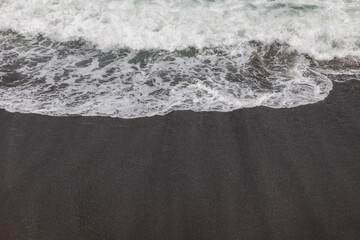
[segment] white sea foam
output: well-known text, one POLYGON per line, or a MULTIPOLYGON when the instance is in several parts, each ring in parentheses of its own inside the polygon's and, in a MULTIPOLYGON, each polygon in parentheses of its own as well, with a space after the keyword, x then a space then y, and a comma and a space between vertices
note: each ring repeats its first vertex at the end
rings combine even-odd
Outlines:
MULTIPOLYGON (((332 89, 331 77, 340 71, 323 67, 321 62, 348 58, 352 61, 360 56, 360 7, 359 1, 320 0, 306 1, 268 1, 262 0, 248 1, 226 0, 212 1, 140 0, 136 1, 110 0, 0 0, 0 101, 0 106, 10 111, 31 112, 52 115, 99 115, 130 118, 165 114, 174 110, 213 111, 229 111, 245 107, 266 106, 275 108, 292 107, 316 102, 324 99, 332 89)), ((341 70, 352 77, 359 72, 357 66, 341 70)))
POLYGON ((170 0, 140 0, 134 1, 120 0, 0 0, 0 29, 12 29, 24 34, 32 35, 40 33, 57 40, 64 41, 82 38, 102 48, 125 47, 134 49, 155 48, 171 50, 193 46, 199 48, 213 46, 233 45, 251 40, 256 40, 268 43, 278 40, 289 44, 300 51, 312 54, 316 57, 329 58, 335 56, 358 55, 360 46, 360 5, 359 1, 330 0, 326 1, 320 0, 276 1, 258 0, 252 1, 224 0, 220 1, 170 0))

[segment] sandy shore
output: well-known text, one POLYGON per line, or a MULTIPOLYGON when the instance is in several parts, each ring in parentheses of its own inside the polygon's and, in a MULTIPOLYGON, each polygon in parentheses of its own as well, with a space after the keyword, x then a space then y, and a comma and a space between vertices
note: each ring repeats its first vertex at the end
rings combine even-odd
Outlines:
POLYGON ((90 117, 57 118, 37 115, 0 112, 0 233, 3 240, 36 239, 52 240, 131 239, 197 240, 206 239, 360 239, 360 82, 349 82, 335 85, 329 97, 324 102, 295 108, 278 110, 265 108, 244 109, 229 113, 209 113, 175 112, 165 116, 130 120, 90 117))

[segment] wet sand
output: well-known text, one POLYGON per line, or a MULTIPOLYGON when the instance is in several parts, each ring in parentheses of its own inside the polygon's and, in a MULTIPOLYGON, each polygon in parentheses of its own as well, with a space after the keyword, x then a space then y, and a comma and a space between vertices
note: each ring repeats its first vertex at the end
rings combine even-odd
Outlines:
POLYGON ((230 113, 209 113, 175 112, 165 116, 128 120, 97 117, 78 117, 60 118, 0 111, 0 239, 8 240, 31 239, 57 240, 140 239, 188 240, 215 239, 360 239, 360 81, 355 81, 336 85, 326 101, 311 105, 288 109, 270 109, 262 107, 235 111, 230 113))

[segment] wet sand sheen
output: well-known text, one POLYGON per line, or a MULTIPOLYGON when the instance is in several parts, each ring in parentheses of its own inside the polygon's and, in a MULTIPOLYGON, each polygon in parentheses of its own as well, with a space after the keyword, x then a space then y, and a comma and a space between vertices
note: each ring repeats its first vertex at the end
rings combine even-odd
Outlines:
POLYGON ((197 239, 360 239, 360 82, 352 81, 334 85, 334 89, 325 101, 296 108, 275 110, 262 107, 238 110, 230 113, 213 113, 174 112, 165 116, 128 120, 94 117, 81 117, 61 118, 13 113, 0 112, 0 232, 5 239, 197 239))

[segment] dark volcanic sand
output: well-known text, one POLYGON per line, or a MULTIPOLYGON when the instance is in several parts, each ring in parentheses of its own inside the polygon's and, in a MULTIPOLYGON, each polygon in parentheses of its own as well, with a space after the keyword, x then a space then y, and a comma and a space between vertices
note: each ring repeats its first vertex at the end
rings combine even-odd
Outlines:
POLYGON ((37 239, 51 240, 132 239, 192 239, 196 240, 207 239, 360 239, 360 82, 355 81, 336 85, 327 100, 313 105, 278 110, 265 108, 242 109, 231 113, 209 113, 175 112, 165 116, 130 120, 95 117, 81 117, 63 118, 0 112, 0 240, 37 239))

